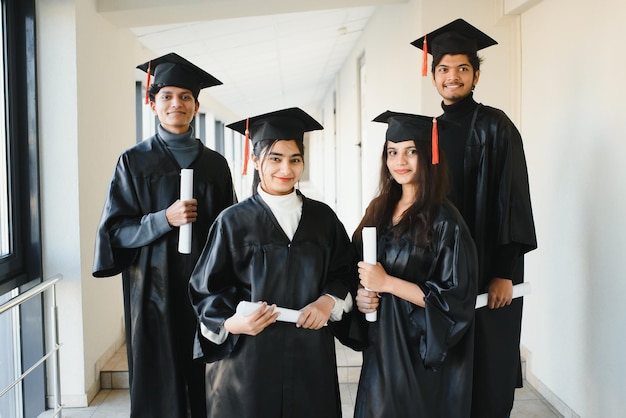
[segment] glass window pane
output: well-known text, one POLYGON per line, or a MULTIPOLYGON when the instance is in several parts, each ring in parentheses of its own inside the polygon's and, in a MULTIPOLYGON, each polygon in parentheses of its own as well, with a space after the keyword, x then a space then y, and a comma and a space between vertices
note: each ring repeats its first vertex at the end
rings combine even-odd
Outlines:
MULTIPOLYGON (((5 95, 4 76, 0 77, 0 257, 4 257, 11 252, 10 243, 10 236, 11 232, 10 225, 9 196, 8 191, 9 191, 8 182, 7 144, 5 117, 5 95)), ((0 53, 0 69, 4 69, 4 54, 0 53)), ((2 33, 0 30, 0 44, 5 44, 2 40, 2 33)), ((4 74, 3 70, 0 74, 4 74)))

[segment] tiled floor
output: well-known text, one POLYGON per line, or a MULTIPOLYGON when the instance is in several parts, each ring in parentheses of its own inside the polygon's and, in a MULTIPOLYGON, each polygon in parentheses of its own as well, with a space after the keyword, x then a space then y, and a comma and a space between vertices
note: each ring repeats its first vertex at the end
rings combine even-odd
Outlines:
MULTIPOLYGON (((128 418, 130 409, 126 365, 125 347, 123 347, 106 366, 101 376, 101 384, 102 388, 89 407, 81 408, 66 408, 62 410, 63 417, 82 418, 128 418)), ((346 418, 352 417, 361 363, 361 354, 346 348, 338 343, 337 348, 338 376, 339 376, 343 415, 346 418)), ((525 382, 525 387, 516 391, 514 407, 510 418, 562 418, 529 384, 525 382)), ((52 417, 52 411, 47 411, 38 417, 45 418, 52 417)))

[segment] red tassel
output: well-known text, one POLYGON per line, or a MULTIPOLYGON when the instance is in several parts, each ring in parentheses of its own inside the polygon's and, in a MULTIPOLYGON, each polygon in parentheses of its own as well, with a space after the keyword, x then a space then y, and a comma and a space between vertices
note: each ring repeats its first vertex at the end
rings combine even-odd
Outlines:
POLYGON ((439 163, 439 149, 438 132, 437 119, 433 117, 432 136, 432 164, 435 165, 439 163))
POLYGON ((427 76, 428 70, 428 50, 427 37, 425 34, 423 42, 423 53, 422 72, 422 76, 427 76))
POLYGON ((247 118, 246 121, 245 139, 244 150, 244 155, 243 170, 242 175, 247 175, 247 170, 250 150, 249 149, 249 118, 247 118))
POLYGON ((149 90, 151 78, 151 61, 149 61, 148 66, 147 72, 146 89, 145 100, 145 104, 148 104, 149 102, 149 90))

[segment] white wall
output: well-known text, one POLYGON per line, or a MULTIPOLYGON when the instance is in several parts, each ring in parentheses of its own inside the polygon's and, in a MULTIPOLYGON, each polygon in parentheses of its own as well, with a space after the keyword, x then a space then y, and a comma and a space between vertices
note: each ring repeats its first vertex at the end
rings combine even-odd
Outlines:
POLYGON ((102 207, 107 182, 120 149, 134 143, 133 48, 133 40, 121 32, 113 30, 93 13, 90 3, 60 0, 55 2, 41 1, 37 2, 39 91, 39 126, 41 154, 43 262, 45 278, 60 272, 64 277, 58 288, 59 322, 63 402, 68 406, 83 406, 98 391, 96 362, 110 346, 121 343, 122 311, 120 279, 96 280, 90 276, 95 232, 102 207))
POLYGON ((528 257, 526 277, 533 281, 534 291, 526 303, 522 342, 530 353, 533 383, 553 393, 555 403, 563 402, 581 417, 618 417, 624 414, 626 378, 626 365, 623 348, 626 344, 626 310, 623 296, 626 292, 626 276, 622 261, 626 228, 626 170, 623 157, 626 153, 626 143, 623 139, 626 128, 623 107, 625 89, 622 83, 622 69, 626 67, 622 27, 626 9, 625 2, 611 0, 585 1, 553 0, 542 2, 522 14, 522 126, 529 166, 539 248, 528 257))
MULTIPOLYGON (((419 63, 415 48, 410 45, 414 36, 420 1, 397 5, 380 6, 366 27, 360 39, 339 73, 335 84, 331 86, 324 102, 325 123, 332 122, 332 94, 337 95, 336 144, 329 138, 325 138, 328 147, 337 149, 333 171, 328 171, 328 187, 336 194, 331 197, 337 202, 334 206, 348 233, 352 234, 370 201, 376 192, 384 134, 387 125, 369 121, 386 110, 419 113, 421 85, 415 82, 419 63), (363 116, 365 130, 360 151, 358 146, 360 129, 358 118, 359 101, 357 72, 360 55, 365 55, 366 77, 364 95, 366 102, 363 116)), ((331 135, 332 131, 328 130, 326 135, 331 135)), ((329 161, 324 158, 324 165, 329 161)))

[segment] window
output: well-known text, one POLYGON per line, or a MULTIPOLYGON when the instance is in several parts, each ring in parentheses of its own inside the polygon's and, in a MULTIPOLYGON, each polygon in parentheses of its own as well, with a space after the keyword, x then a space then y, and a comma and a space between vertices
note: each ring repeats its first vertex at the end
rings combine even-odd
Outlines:
MULTIPOLYGON (((5 301, 42 281, 39 199, 37 120, 35 28, 35 0, 1 0, 0 61, 0 218, 0 300, 5 301)), ((43 317, 40 299, 33 299, 16 310, 5 312, 0 319, 0 367, 2 371, 0 381, 12 380, 31 367, 43 354, 43 317)), ((0 416, 20 417, 25 416, 37 416, 45 407, 45 382, 44 369, 40 367, 0 400, 0 416)))
POLYGON ((39 222, 38 168, 36 107, 35 44, 34 37, 35 21, 34 0, 2 0, 2 26, 3 48, 1 56, 2 66, 2 78, 0 82, 2 101, 0 108, 3 116, 0 123, 0 153, 4 153, 0 167, 0 240, 1 244, 0 259, 0 294, 3 294, 36 278, 41 279, 41 258, 39 222))
POLYGON ((224 123, 220 121, 216 120, 215 123, 215 151, 223 155, 225 155, 224 123))
MULTIPOLYGON (((9 256, 11 252, 10 241, 10 235, 11 227, 9 205, 8 182, 7 145, 6 126, 4 118, 0 118, 0 183, 0 259, 9 256)), ((2 99, 0 102, 0 114, 5 115, 4 96, 5 87, 4 78, 0 79, 0 90, 2 99)), ((4 59, 3 54, 0 54, 0 68, 4 68, 4 59)))
POLYGON ((206 134, 206 114, 204 113, 200 113, 200 111, 197 115, 196 119, 197 121, 195 135, 196 133, 196 137, 200 139, 202 143, 206 145, 207 141, 206 134))

